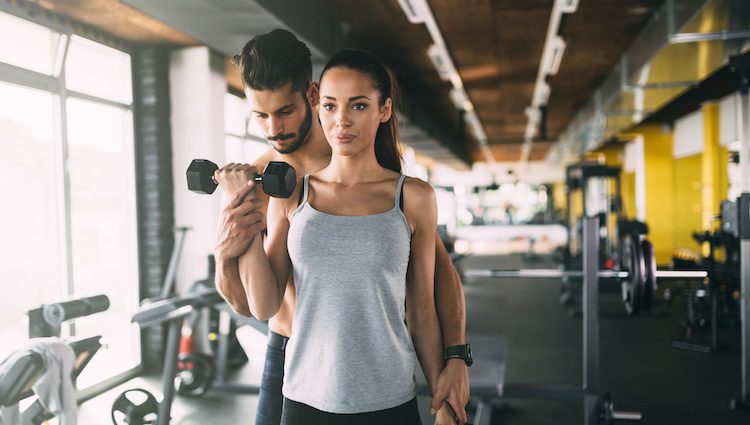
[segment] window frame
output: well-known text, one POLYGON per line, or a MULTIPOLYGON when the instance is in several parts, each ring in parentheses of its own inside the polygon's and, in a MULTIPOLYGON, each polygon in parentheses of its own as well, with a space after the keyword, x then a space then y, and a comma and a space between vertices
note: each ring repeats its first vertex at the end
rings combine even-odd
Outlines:
MULTIPOLYGON (((5 2, 0 4, 0 12, 43 26, 60 34, 60 47, 52 76, 6 63, 0 61, 0 82, 16 85, 20 87, 43 91, 53 94, 55 128, 53 139, 55 155, 58 207, 57 214, 59 222, 58 227, 63 233, 58 250, 62 272, 61 288, 67 296, 75 294, 73 271, 73 240, 71 219, 72 213, 70 180, 67 168, 69 145, 67 123, 67 100, 73 98, 110 106, 130 112, 134 116, 134 99, 128 104, 96 96, 67 89, 65 83, 65 66, 71 41, 74 35, 121 51, 132 56, 132 51, 126 43, 113 38, 97 37, 80 30, 86 28, 81 25, 74 25, 63 20, 56 20, 36 10, 28 9, 16 4, 5 2)), ((139 349, 137 366, 77 391, 78 402, 87 400, 138 376, 143 372, 143 359, 139 349)), ((136 243, 135 266, 139 269, 139 247, 136 243)), ((70 336, 76 335, 74 323, 68 323, 70 336)), ((136 165, 134 161, 131 165, 135 174, 136 165)), ((135 150, 136 139, 132 142, 135 150)))

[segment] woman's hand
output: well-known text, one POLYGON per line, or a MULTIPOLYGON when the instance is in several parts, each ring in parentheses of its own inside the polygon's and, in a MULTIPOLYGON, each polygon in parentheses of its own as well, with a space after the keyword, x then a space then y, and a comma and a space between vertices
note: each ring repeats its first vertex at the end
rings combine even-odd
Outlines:
POLYGON ((448 403, 443 403, 442 407, 437 411, 435 418, 435 425, 456 425, 455 415, 453 411, 448 403))

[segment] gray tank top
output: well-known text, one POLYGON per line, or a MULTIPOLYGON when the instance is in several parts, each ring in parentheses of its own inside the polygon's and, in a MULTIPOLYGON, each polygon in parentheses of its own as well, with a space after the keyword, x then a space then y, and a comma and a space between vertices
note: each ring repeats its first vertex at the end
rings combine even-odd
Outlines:
POLYGON ((405 217, 398 205, 404 179, 403 174, 398 181, 394 207, 386 212, 364 216, 338 216, 315 210, 308 202, 309 176, 304 177, 302 202, 292 216, 288 237, 288 250, 292 263, 297 296, 292 335, 287 346, 283 390, 284 397, 326 412, 344 414, 360 413, 392 408, 407 402, 416 396, 415 374, 416 360, 413 344, 405 322, 406 275, 409 258, 411 234, 405 217))

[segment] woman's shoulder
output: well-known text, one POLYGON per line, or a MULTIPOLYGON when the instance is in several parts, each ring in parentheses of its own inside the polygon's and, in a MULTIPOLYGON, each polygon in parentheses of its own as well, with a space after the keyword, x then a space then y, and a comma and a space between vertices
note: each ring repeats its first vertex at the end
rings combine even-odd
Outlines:
POLYGON ((430 184, 420 179, 407 176, 404 181, 403 192, 404 205, 403 209, 408 218, 412 217, 417 220, 428 215, 424 214, 429 211, 430 206, 436 206, 436 200, 434 190, 430 184))
POLYGON ((434 197, 434 190, 430 184, 421 179, 412 177, 406 176, 404 180, 404 191, 408 193, 410 197, 423 198, 429 198, 434 197))

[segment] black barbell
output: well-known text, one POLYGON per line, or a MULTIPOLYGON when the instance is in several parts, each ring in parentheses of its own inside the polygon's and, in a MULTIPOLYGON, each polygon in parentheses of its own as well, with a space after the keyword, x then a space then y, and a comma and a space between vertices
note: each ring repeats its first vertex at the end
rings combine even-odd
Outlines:
MULTIPOLYGON (((469 269, 463 271, 463 277, 484 278, 529 278, 533 279, 544 278, 584 277, 584 272, 580 270, 546 269, 469 269)), ((664 278, 669 279, 699 279, 708 277, 707 271, 701 270, 657 270, 656 277, 660 279, 664 278)), ((604 270, 598 272, 597 277, 600 279, 627 279, 631 274, 627 271, 604 270)))
MULTIPOLYGON (((654 270, 644 273, 643 268, 632 273, 628 270, 602 270, 597 273, 597 278, 601 280, 616 280, 621 284, 623 301, 627 313, 632 315, 638 313, 642 309, 647 311, 655 298, 655 293, 658 279, 704 279, 708 278, 708 272, 704 270, 654 270)), ((524 278, 533 279, 556 278, 584 278, 584 272, 580 270, 548 269, 469 269, 463 271, 463 276, 475 278, 524 278)))

